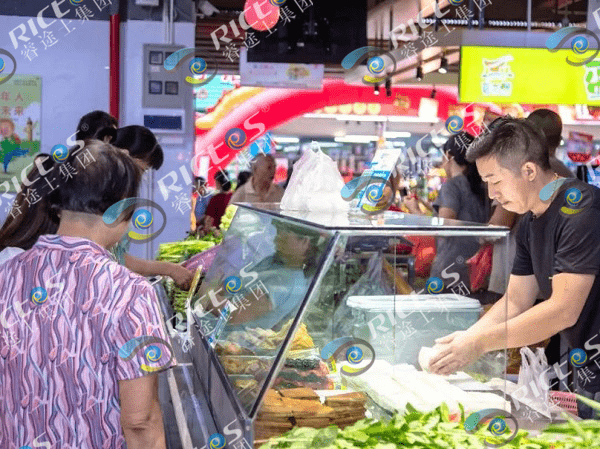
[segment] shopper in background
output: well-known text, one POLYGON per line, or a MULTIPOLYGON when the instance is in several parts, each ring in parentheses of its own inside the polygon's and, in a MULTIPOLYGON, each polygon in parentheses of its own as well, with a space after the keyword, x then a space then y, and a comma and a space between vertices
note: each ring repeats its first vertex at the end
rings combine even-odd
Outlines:
MULTIPOLYGON (((453 219, 477 223, 486 223, 490 216, 490 203, 486 196, 485 187, 475 165, 467 161, 465 156, 467 148, 473 141, 474 137, 464 131, 450 137, 443 147, 445 159, 443 167, 448 177, 447 181, 441 186, 438 198, 434 201, 433 206, 440 218, 453 219)), ((431 268, 431 276, 442 278, 442 272, 450 267, 451 271, 459 274, 461 282, 466 286, 470 285, 469 273, 466 261, 478 251, 480 245, 476 237, 448 237, 437 240, 437 248, 436 257, 431 268)), ((414 214, 421 214, 416 199, 406 199, 403 204, 414 214)))
POLYGON ((240 189, 235 192, 231 200, 232 202, 265 203, 277 203, 281 201, 284 191, 281 187, 272 182, 275 176, 276 166, 274 157, 260 152, 252 162, 252 176, 240 189))
MULTIPOLYGON (((104 447, 119 448, 166 447, 162 415, 158 398, 158 373, 142 370, 146 361, 143 348, 130 361, 120 357, 118 351, 135 337, 148 336, 168 341, 162 322, 155 291, 146 280, 114 262, 107 249, 116 243, 126 231, 133 211, 113 225, 105 225, 103 215, 110 206, 128 197, 137 197, 141 178, 141 171, 134 161, 122 151, 100 141, 89 141, 83 149, 94 161, 76 175, 65 180, 60 187, 47 195, 50 208, 58 213, 61 221, 55 235, 43 235, 32 248, 5 263, 0 278, 0 314, 5 324, 0 330, 0 353, 11 355, 0 359, 0 393, 3 411, 0 415, 0 447, 47 445, 53 447, 104 447)), ((175 365, 167 346, 155 342, 164 351, 159 366, 161 371, 175 365)), ((79 169, 77 156, 70 155, 65 162, 79 169)), ((50 159, 50 163, 58 173, 58 165, 50 159)))
POLYGON ((250 178, 252 174, 248 171, 241 171, 238 175, 236 188, 235 191, 239 190, 250 178))
POLYGON ((558 114, 548 109, 539 109, 534 111, 528 116, 526 120, 539 130, 541 130, 546 140, 550 159, 550 164, 553 171, 562 177, 575 178, 575 176, 561 161, 556 158, 556 151, 562 140, 562 120, 558 114))
MULTIPOLYGON (((21 186, 21 192, 17 195, 13 204, 13 211, 21 211, 13 215, 9 214, 0 231, 0 263, 18 253, 14 248, 29 249, 41 235, 55 233, 58 226, 58 218, 55 212, 51 210, 48 204, 48 195, 42 195, 37 203, 31 205, 26 201, 28 186, 24 182, 21 186)), ((117 130, 112 127, 94 131, 94 135, 102 140, 111 140, 115 146, 125 149, 134 157, 142 170, 153 168, 157 169, 163 164, 163 152, 152 132, 146 128, 139 126, 130 126, 117 130)), ((177 285, 184 289, 188 287, 193 279, 193 273, 180 265, 169 262, 149 261, 126 254, 129 249, 130 241, 125 235, 120 242, 111 249, 113 255, 117 261, 131 270, 144 276, 162 275, 171 277, 177 285)), ((40 172, 36 162, 28 175, 28 184, 40 178, 40 172)), ((40 161, 44 157, 44 164, 51 164, 51 158, 47 155, 40 155, 40 161)), ((96 128, 89 124, 88 131, 96 128)), ((53 179, 60 179, 62 176, 56 175, 53 179)))
POLYGON ((218 171, 214 176, 217 192, 210 200, 207 206, 204 221, 204 232, 208 233, 214 228, 218 229, 221 223, 221 219, 232 197, 231 188, 231 183, 227 174, 222 171, 218 171))
POLYGON ((85 140, 95 138, 97 132, 104 128, 109 128, 118 129, 118 120, 111 115, 103 111, 97 110, 85 115, 81 118, 77 127, 76 140, 85 140))
MULTIPOLYGON (((19 191, 16 195, 10 212, 0 230, 0 264, 8 260, 22 252, 31 248, 35 243, 40 235, 47 234, 55 234, 59 223, 59 219, 55 212, 51 210, 47 198, 42 197, 40 201, 33 203, 27 200, 28 186, 23 182, 19 191)), ((47 172, 53 162, 49 155, 39 153, 34 159, 33 167, 27 176, 27 182, 32 186, 36 180, 40 180, 40 165, 42 172, 47 172)))
MULTIPOLYGON (((162 166, 164 159, 163 152, 154 135, 149 129, 141 126, 134 125, 116 129, 106 128, 97 132, 96 136, 102 140, 109 135, 111 143, 116 147, 126 150, 144 172, 151 168, 157 170, 162 166)), ((131 241, 125 236, 110 250, 118 262, 135 272, 144 276, 162 275, 171 277, 178 286, 184 289, 189 288, 193 279, 193 272, 175 263, 159 261, 151 261, 135 257, 128 254, 131 241)))
MULTIPOLYGON (((47 162, 52 156, 40 152, 34 159, 33 167, 27 176, 28 184, 22 183, 13 203, 12 213, 8 216, 0 230, 0 263, 9 259, 20 252, 31 248, 40 235, 55 233, 58 227, 58 217, 52 214, 44 198, 33 204, 26 200, 27 187, 40 179, 40 165, 43 173, 47 170, 45 166, 53 161, 47 162)), ((104 111, 96 110, 85 115, 81 118, 77 127, 76 140, 84 140, 93 138, 99 130, 106 128, 117 129, 118 125, 117 119, 104 111)))
MULTIPOLYGON (((524 215, 517 234, 517 253, 505 296, 500 300, 473 326, 466 331, 454 333, 437 341, 442 346, 430 363, 431 371, 438 374, 449 374, 461 369, 489 351, 526 346, 541 342, 559 332, 568 349, 583 348, 597 338, 600 320, 600 189, 576 179, 561 179, 551 168, 544 138, 528 121, 504 118, 488 133, 481 136, 468 149, 468 159, 476 162, 482 177, 488 184, 490 198, 495 199, 508 211, 524 215), (577 213, 570 214, 563 209, 572 207, 566 194, 569 189, 579 189, 581 196, 577 213), (537 295, 541 290, 545 301, 535 305, 537 295)), ((588 382, 583 384, 579 375, 579 368, 573 367, 574 390, 585 396, 600 400, 600 368, 589 362, 583 369, 588 370, 588 382)), ((581 405, 580 416, 586 418, 592 416, 591 410, 581 405)))
POLYGON ((191 229, 191 234, 195 234, 198 228, 201 228, 204 220, 205 212, 212 195, 208 193, 206 186, 206 180, 202 177, 195 177, 194 181, 194 185, 192 188, 191 229))

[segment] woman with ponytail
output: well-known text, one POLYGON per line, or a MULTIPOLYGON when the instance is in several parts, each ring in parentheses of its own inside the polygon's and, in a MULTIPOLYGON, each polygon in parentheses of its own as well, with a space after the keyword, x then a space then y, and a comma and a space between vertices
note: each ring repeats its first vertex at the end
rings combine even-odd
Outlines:
MULTIPOLYGON (((13 203, 11 210, 0 230, 0 264, 22 252, 31 248, 35 243, 40 235, 47 234, 55 234, 59 224, 59 218, 56 212, 52 209, 49 195, 41 195, 38 202, 30 201, 27 196, 29 187, 24 183, 22 183, 13 203)), ((28 182, 31 188, 42 182, 38 165, 45 172, 49 171, 53 162, 49 155, 40 154, 35 158, 33 166, 27 177, 28 182)))
MULTIPOLYGON (((476 223, 487 223, 490 217, 490 202, 487 197, 486 189, 474 163, 469 163, 465 157, 467 149, 475 138, 464 131, 450 137, 443 147, 444 159, 443 167, 448 178, 441 188, 438 197, 432 205, 440 218, 453 219, 476 223)), ((476 237, 446 237, 437 239, 437 254, 432 266, 431 276, 442 278, 441 273, 448 268, 448 273, 458 273, 462 282, 469 287, 470 283, 466 261, 478 251, 480 245, 476 237)), ((411 202, 404 202, 412 213, 420 213, 411 202)), ((458 284, 453 279, 451 284, 458 284)))

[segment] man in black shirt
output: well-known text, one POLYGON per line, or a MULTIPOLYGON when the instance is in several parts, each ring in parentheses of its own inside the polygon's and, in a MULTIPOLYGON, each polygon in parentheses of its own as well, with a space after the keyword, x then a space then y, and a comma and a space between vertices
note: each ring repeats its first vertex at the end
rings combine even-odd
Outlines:
MULTIPOLYGON (((486 315, 467 331, 454 333, 437 341, 441 349, 430 363, 431 372, 448 375, 469 364, 487 352, 505 348, 517 348, 541 342, 558 333, 570 349, 569 363, 575 390, 589 397, 600 398, 600 283, 600 190, 576 179, 561 178, 551 170, 548 153, 543 136, 525 120, 507 118, 500 121, 491 131, 478 137, 468 150, 467 158, 476 163, 483 180, 488 184, 488 194, 507 210, 524 216, 517 234, 517 248, 515 260, 505 296, 494 305, 486 315), (544 302, 534 305, 539 292, 544 296, 544 302), (578 361, 585 358, 585 364, 578 361)), ((567 371, 566 367, 560 366, 563 373, 567 371)))

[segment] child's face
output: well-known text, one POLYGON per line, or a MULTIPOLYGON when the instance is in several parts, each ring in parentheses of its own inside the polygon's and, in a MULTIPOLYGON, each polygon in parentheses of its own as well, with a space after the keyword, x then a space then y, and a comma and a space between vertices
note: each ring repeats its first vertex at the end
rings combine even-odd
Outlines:
POLYGON ((4 120, 5 121, 0 121, 0 135, 1 135, 6 138, 7 137, 11 137, 14 132, 14 126, 11 122, 4 120))

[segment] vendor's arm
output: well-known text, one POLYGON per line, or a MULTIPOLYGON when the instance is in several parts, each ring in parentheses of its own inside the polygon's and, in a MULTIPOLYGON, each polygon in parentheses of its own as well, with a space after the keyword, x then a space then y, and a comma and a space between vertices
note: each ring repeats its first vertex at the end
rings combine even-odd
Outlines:
POLYGON ((510 319, 505 323, 496 324, 486 329, 481 326, 471 328, 465 332, 457 334, 450 343, 442 346, 440 350, 431 360, 429 365, 431 372, 437 374, 448 375, 472 363, 485 353, 506 348, 515 348, 527 346, 543 341, 563 330, 575 325, 588 297, 595 279, 595 275, 563 273, 553 276, 553 294, 549 299, 510 319))
POLYGON ((470 330, 477 331, 488 329, 492 326, 502 323, 519 315, 532 307, 539 292, 539 287, 534 275, 524 276, 510 275, 506 294, 496 302, 490 309, 470 330))
POLYGON ((194 276, 194 273, 178 264, 160 261, 150 261, 125 254, 125 266, 132 271, 143 276, 148 276, 161 275, 171 277, 177 286, 185 290, 189 289, 194 276))
POLYGON ((600 221, 600 210, 593 208, 563 223, 553 261, 552 293, 549 299, 527 309, 527 297, 533 306, 536 296, 531 284, 529 291, 517 291, 515 281, 519 277, 532 277, 534 273, 531 255, 529 251, 529 227, 523 222, 517 236, 517 251, 508 290, 509 314, 507 323, 497 322, 502 316, 501 304, 496 304, 494 314, 486 321, 477 324, 465 332, 455 335, 450 342, 442 346, 440 352, 433 357, 430 363, 431 371, 440 374, 449 374, 473 362, 486 352, 500 349, 526 346, 540 342, 576 324, 588 298, 595 279, 599 272, 600 248, 600 229, 589 224, 600 221), (514 295, 518 301, 511 299, 514 295))
POLYGON ((502 323, 478 333, 484 345, 485 352, 502 349, 505 347, 514 348, 526 346, 541 342, 565 329, 575 325, 585 304, 595 279, 595 275, 587 274, 559 273, 552 277, 552 296, 546 301, 542 302, 508 321, 506 325, 502 323))

